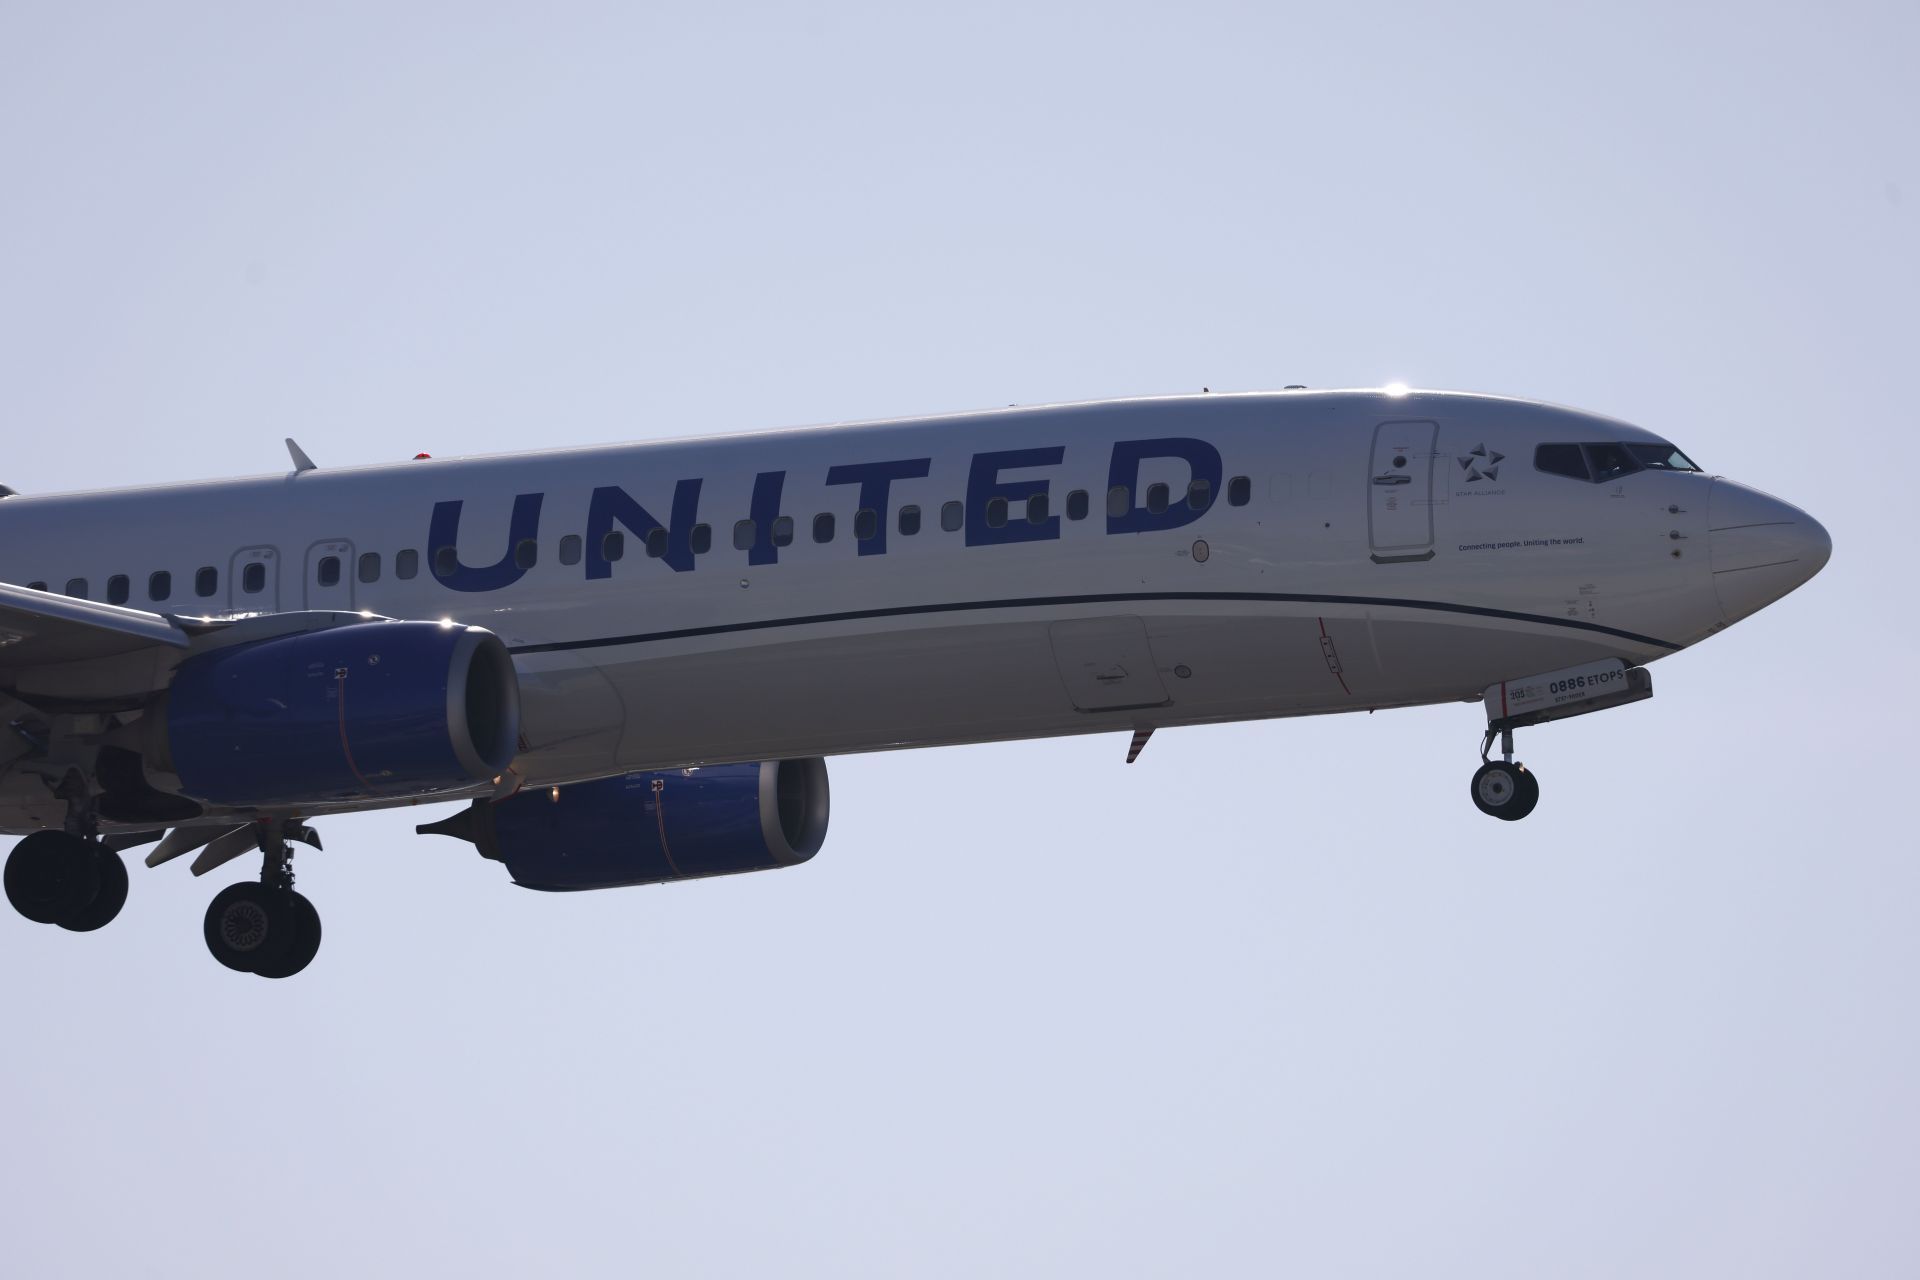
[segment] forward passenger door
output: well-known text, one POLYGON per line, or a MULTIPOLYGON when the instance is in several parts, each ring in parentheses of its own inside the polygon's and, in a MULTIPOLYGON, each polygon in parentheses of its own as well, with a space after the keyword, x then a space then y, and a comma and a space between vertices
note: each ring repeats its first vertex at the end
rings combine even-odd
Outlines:
POLYGON ((1433 503, 1433 469, 1437 424, 1431 420, 1383 421, 1374 433, 1368 493, 1371 559, 1378 564, 1428 561, 1434 556, 1433 503))

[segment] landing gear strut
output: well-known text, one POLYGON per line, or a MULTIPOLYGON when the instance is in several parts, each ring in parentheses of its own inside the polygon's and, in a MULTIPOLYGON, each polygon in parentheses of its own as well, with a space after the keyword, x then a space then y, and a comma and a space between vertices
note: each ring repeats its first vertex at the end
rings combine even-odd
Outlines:
POLYGON ((1628 668, 1621 659, 1606 659, 1581 666, 1494 684, 1484 691, 1482 698, 1488 720, 1481 748, 1482 765, 1473 776, 1470 795, 1481 812, 1509 822, 1531 814, 1540 797, 1536 776, 1514 758, 1513 732, 1519 728, 1577 716, 1645 700, 1653 695, 1650 677, 1644 668, 1628 668), (1501 759, 1488 759, 1496 736, 1500 743, 1501 759))
POLYGON ((216 960, 230 969, 275 979, 289 977, 303 970, 317 954, 321 939, 320 917, 308 899, 294 890, 290 839, 318 845, 317 836, 297 823, 268 822, 260 825, 259 838, 263 861, 259 883, 243 882, 229 886, 214 897, 203 922, 206 944, 216 960))
POLYGON ((1513 731, 1511 727, 1499 730, 1489 727, 1483 742, 1481 753, 1483 764, 1474 774, 1471 785, 1472 799, 1481 812, 1503 820, 1516 821, 1530 814, 1539 800, 1539 785, 1535 776, 1525 765, 1514 760, 1513 731), (1501 740, 1502 758, 1499 762, 1487 758, 1497 732, 1501 740))
POLYGON ((55 793, 68 800, 69 811, 64 830, 43 830, 30 834, 16 844, 5 863, 4 886, 9 903, 26 919, 79 932, 96 930, 111 922, 125 904, 129 886, 125 865, 118 853, 104 846, 96 836, 95 820, 86 788, 76 772, 63 781, 55 793))

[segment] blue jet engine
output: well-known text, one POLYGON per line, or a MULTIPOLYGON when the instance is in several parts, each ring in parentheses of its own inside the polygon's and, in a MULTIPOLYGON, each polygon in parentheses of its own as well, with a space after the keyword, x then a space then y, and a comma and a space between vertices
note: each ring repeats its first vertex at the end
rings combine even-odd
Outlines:
POLYGON ((182 662, 167 693, 149 763, 178 777, 180 793, 213 804, 249 807, 415 796, 460 789, 493 779, 514 760, 519 734, 519 688, 511 657, 499 637, 480 628, 414 621, 372 621, 286 635, 210 650, 182 662))
POLYGON ((479 800, 444 821, 417 827, 419 833, 446 835, 473 842, 484 857, 504 863, 517 884, 534 889, 568 891, 664 882, 787 867, 807 861, 822 847, 828 822, 829 794, 825 761, 812 758, 639 773, 525 792, 498 802, 479 800))

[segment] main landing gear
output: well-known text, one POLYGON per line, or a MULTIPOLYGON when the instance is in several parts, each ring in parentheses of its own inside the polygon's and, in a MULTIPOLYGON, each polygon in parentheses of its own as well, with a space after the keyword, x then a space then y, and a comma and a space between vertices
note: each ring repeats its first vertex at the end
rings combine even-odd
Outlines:
MULTIPOLYGON (((321 942, 321 924, 315 907, 293 888, 291 841, 319 847, 318 836, 300 822, 275 819, 224 831, 180 830, 167 837, 147 862, 150 866, 204 847, 193 869, 200 874, 257 846, 263 856, 259 882, 241 882, 219 892, 206 912, 203 933, 214 958, 230 969, 278 979, 300 972, 315 958, 321 942)), ((7 901, 26 919, 82 933, 102 928, 118 915, 128 896, 128 874, 119 849, 160 839, 160 831, 117 833, 102 839, 95 835, 91 811, 77 804, 65 830, 42 830, 21 838, 5 861, 4 884, 7 901)))
POLYGON ((73 932, 88 932, 105 926, 117 916, 126 901, 129 885, 127 870, 119 853, 105 847, 99 840, 77 832, 45 830, 30 834, 18 842, 7 859, 4 872, 6 898, 19 914, 36 923, 57 925, 73 932))
POLYGON ((63 830, 44 830, 27 835, 12 849, 4 868, 4 889, 9 902, 22 916, 36 923, 53 924, 74 932, 90 932, 111 923, 125 904, 129 886, 126 868, 116 849, 110 848, 97 837, 97 819, 87 786, 77 771, 69 771, 55 789, 55 795, 67 802, 67 815, 63 830))
POLYGON ((318 953, 322 933, 319 915, 309 900, 294 890, 290 838, 318 845, 310 830, 295 824, 263 824, 259 839, 263 860, 260 881, 232 884, 215 896, 206 913, 203 930, 207 946, 216 960, 231 969, 273 979, 286 978, 303 970, 318 953))

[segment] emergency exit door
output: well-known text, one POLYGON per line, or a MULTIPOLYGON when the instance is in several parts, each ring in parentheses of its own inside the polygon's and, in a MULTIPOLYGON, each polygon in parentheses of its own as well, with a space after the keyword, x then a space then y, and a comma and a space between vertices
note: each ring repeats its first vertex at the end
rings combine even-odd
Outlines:
POLYGON ((241 549, 231 558, 228 577, 228 603, 232 610, 250 613, 273 613, 279 611, 278 583, 279 575, 279 559, 276 548, 268 546, 255 546, 241 549))
POLYGON ((1424 561, 1433 558, 1433 466, 1437 424, 1431 420, 1388 421, 1378 425, 1374 434, 1368 492, 1371 559, 1379 564, 1424 561))
POLYGON ((304 579, 306 609, 347 611, 353 609, 354 583, 353 543, 345 540, 329 540, 313 544, 307 552, 304 579))

